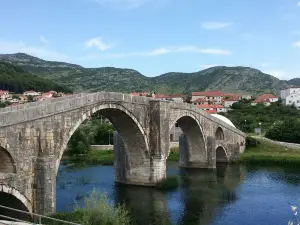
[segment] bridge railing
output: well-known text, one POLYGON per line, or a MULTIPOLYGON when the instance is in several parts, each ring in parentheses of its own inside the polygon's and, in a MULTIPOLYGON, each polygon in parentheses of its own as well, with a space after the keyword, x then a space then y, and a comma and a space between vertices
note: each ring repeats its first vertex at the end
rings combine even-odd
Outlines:
POLYGON ((76 225, 80 225, 79 223, 75 223, 58 219, 42 215, 34 213, 27 212, 22 210, 11 208, 6 206, 0 205, 0 208, 8 210, 25 214, 30 215, 35 222, 31 222, 7 216, 0 214, 0 224, 10 224, 7 222, 1 222, 1 220, 2 218, 17 222, 20 222, 30 224, 41 224, 44 222, 46 225, 45 221, 58 222, 56 223, 63 224, 76 225))

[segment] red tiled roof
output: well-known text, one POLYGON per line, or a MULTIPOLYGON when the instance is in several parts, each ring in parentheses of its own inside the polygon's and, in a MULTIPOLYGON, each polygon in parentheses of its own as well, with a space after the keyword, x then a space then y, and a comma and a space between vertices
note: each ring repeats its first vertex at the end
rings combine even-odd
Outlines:
POLYGON ((131 95, 136 96, 147 96, 148 94, 149 93, 141 92, 135 92, 131 93, 131 95))
POLYGON ((160 94, 155 94, 155 98, 171 98, 170 95, 160 94))
POLYGON ((206 110, 204 111, 210 114, 216 114, 217 112, 217 110, 206 110))
POLYGON ((219 91, 211 91, 207 92, 192 92, 192 96, 207 96, 212 97, 223 96, 224 93, 219 91))
POLYGON ((205 108, 214 108, 213 105, 207 104, 200 104, 202 105, 197 105, 197 108, 202 108, 200 109, 205 108))
POLYGON ((193 101, 191 102, 206 102, 208 101, 203 98, 198 98, 193 101))
POLYGON ((212 108, 216 109, 217 108, 224 108, 224 106, 223 105, 219 105, 215 104, 216 105, 212 105, 212 108))
POLYGON ((8 93, 10 91, 4 90, 0 90, 0 93, 8 93))
POLYGON ((252 102, 255 103, 266 102, 270 101, 267 99, 273 98, 277 98, 277 97, 271 94, 263 94, 259 96, 252 102))
POLYGON ((239 101, 240 97, 239 95, 233 95, 235 96, 231 96, 230 98, 223 100, 226 101, 239 101))
POLYGON ((184 97, 184 94, 172 94, 171 93, 170 98, 173 98, 184 97))

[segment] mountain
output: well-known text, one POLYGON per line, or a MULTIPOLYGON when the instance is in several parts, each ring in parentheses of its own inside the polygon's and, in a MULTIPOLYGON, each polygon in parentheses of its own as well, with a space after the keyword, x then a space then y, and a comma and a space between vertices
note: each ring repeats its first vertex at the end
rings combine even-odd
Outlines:
POLYGON ((53 80, 72 89, 76 92, 85 91, 117 91, 122 92, 145 91, 155 91, 159 93, 183 93, 188 94, 193 91, 214 90, 244 94, 258 94, 264 92, 268 92, 277 94, 281 88, 298 83, 300 84, 300 79, 294 79, 290 81, 280 80, 278 78, 249 67, 231 67, 219 66, 192 73, 187 73, 171 72, 155 77, 147 77, 135 70, 131 69, 123 69, 111 67, 93 68, 85 68, 78 65, 60 62, 47 61, 22 53, 15 54, 4 54, 0 55, 0 60, 18 65, 26 71, 33 73, 41 77, 53 80))
POLYGON ((38 76, 24 71, 23 69, 17 66, 15 66, 9 63, 3 62, 0 61, 0 89, 4 90, 8 90, 12 92, 18 93, 22 93, 27 90, 33 90, 47 92, 45 91, 55 90, 55 91, 68 93, 72 92, 70 89, 57 84, 52 81, 38 76))

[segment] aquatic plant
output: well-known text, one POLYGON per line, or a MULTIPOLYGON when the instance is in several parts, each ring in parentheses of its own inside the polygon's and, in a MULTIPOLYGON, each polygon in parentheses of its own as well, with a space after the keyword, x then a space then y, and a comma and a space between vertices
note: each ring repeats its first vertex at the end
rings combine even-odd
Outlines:
POLYGON ((176 175, 171 175, 173 176, 168 176, 167 178, 162 180, 163 181, 158 182, 156 186, 157 189, 166 190, 170 190, 175 189, 179 187, 181 183, 180 177, 176 175))
MULTIPOLYGON (((51 216, 54 218, 60 219, 85 225, 128 225, 132 224, 132 220, 129 214, 129 212, 124 205, 118 205, 114 207, 108 203, 108 199, 106 194, 100 194, 95 188, 88 197, 84 197, 84 206, 80 207, 76 204, 73 212, 61 213, 57 213, 51 216)), ((50 221, 42 221, 43 224, 57 224, 57 223, 50 221)))

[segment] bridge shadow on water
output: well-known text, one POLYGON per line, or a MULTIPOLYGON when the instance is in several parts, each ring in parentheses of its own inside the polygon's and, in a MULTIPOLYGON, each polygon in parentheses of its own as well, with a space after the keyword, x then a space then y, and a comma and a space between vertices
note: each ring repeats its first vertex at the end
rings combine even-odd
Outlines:
POLYGON ((115 204, 124 203, 130 210, 133 217, 137 224, 157 224, 155 225, 170 224, 190 225, 197 224, 210 224, 220 208, 237 200, 237 196, 234 190, 241 182, 242 178, 240 167, 232 165, 218 165, 217 171, 196 169, 170 168, 169 173, 171 174, 178 173, 182 180, 181 186, 176 190, 166 192, 162 192, 154 188, 134 187, 136 186, 128 187, 120 185, 115 187, 115 204))

